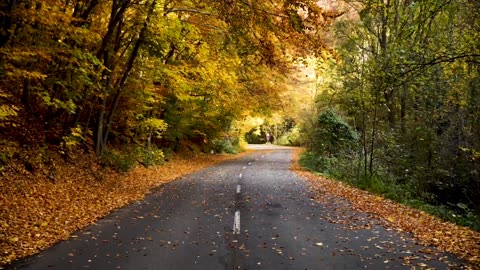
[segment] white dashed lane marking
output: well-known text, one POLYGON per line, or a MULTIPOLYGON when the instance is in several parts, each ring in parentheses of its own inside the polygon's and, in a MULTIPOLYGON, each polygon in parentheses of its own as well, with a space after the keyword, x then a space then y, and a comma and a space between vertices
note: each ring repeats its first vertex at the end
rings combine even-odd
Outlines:
MULTIPOLYGON (((233 234, 240 234, 240 212, 241 211, 237 210, 234 215, 233 234)), ((236 193, 238 196, 241 192, 241 186, 239 183, 236 188, 236 193)), ((248 166, 252 165, 252 162, 248 162, 247 166, 243 166, 245 167, 241 168, 245 170, 247 167, 248 166)), ((238 176, 239 180, 243 178, 243 174, 241 172, 238 176)))
POLYGON ((234 219, 233 232, 235 234, 240 234, 240 211, 237 210, 235 213, 234 219))

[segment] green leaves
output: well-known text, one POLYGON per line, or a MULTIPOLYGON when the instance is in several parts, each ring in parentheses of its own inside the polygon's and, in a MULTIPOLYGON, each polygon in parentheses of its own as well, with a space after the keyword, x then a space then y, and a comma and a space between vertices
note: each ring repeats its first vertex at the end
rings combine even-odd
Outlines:
POLYGON ((332 110, 326 110, 319 114, 317 124, 315 128, 311 139, 312 143, 312 151, 317 155, 329 157, 336 156, 340 156, 344 154, 352 148, 356 146, 355 144, 359 138, 359 134, 332 110))
MULTIPOLYGON (((326 70, 330 73, 339 74, 335 91, 322 91, 318 98, 319 109, 336 108, 345 113, 349 121, 362 136, 356 153, 345 153, 342 158, 351 159, 352 166, 342 168, 341 172, 358 181, 364 176, 368 179, 374 177, 382 183, 392 181, 408 188, 412 194, 430 203, 447 205, 460 203, 477 210, 479 201, 470 199, 479 197, 476 187, 479 181, 477 168, 480 164, 474 157, 480 146, 480 129, 478 104, 479 100, 479 47, 472 44, 472 38, 478 37, 479 23, 478 16, 474 15, 480 8, 469 1, 454 2, 441 0, 413 1, 394 0, 385 2, 362 0, 362 8, 356 16, 337 24, 337 40, 341 46, 336 47, 340 59, 326 70)), ((331 128, 324 132, 336 134, 331 128)), ((322 80, 322 88, 328 87, 322 80)))

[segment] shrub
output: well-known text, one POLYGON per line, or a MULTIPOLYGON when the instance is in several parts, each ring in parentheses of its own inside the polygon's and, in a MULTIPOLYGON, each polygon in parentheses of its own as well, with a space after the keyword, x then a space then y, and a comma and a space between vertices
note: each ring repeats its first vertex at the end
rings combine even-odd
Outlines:
POLYGON ((332 110, 326 110, 319 115, 316 126, 314 129, 311 140, 312 142, 311 150, 318 155, 331 156, 340 156, 344 153, 351 150, 357 143, 359 136, 357 132, 332 110))
POLYGON ((137 160, 137 151, 133 147, 129 147, 121 150, 109 150, 105 151, 105 152, 101 158, 101 161, 104 166, 109 167, 119 172, 127 172, 135 167, 137 160))
POLYGON ((280 136, 277 140, 277 144, 282 145, 294 146, 298 146, 302 145, 300 131, 298 127, 294 127, 284 134, 280 136))
POLYGON ((151 147, 144 148, 140 148, 139 151, 139 162, 143 165, 147 167, 149 166, 158 165, 162 164, 165 160, 165 156, 162 150, 157 148, 156 146, 149 146, 151 147))
POLYGON ((211 149, 216 153, 223 153, 234 154, 239 152, 239 139, 237 138, 232 139, 228 138, 223 138, 225 139, 220 139, 212 140, 211 145, 211 149))

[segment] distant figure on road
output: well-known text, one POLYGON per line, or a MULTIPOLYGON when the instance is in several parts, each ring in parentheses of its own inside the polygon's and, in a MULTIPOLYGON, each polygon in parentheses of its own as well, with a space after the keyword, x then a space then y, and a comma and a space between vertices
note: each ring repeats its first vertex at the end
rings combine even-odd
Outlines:
POLYGON ((267 132, 266 135, 266 144, 267 144, 271 143, 271 139, 272 135, 271 137, 270 133, 267 132))

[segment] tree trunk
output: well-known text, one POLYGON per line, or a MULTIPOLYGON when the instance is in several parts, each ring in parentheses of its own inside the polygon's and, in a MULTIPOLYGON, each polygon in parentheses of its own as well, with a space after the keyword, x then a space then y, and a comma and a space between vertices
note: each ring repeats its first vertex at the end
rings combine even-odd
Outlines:
POLYGON ((21 99, 21 101, 25 108, 27 112, 30 112, 31 110, 30 102, 31 98, 30 87, 31 89, 31 83, 30 79, 25 79, 24 81, 22 94, 21 99))
POLYGON ((104 144, 102 139, 103 137, 103 129, 105 113, 106 100, 104 97, 102 100, 102 108, 101 108, 98 116, 97 121, 95 136, 95 151, 97 156, 102 156, 104 152, 104 144))
POLYGON ((121 21, 131 1, 121 0, 114 0, 112 4, 112 9, 108 26, 107 31, 102 40, 102 43, 96 54, 97 58, 102 60, 105 70, 102 75, 104 86, 104 92, 108 95, 99 99, 100 111, 97 117, 97 122, 95 126, 95 147, 97 156, 102 156, 104 152, 106 143, 104 140, 105 134, 105 127, 104 129, 107 102, 108 96, 112 89, 112 76, 114 72, 113 58, 116 53, 112 48, 110 43, 116 31, 121 31, 120 27, 122 26, 121 21))
POLYGON ((371 178, 373 175, 373 171, 374 151, 375 143, 377 128, 378 108, 379 102, 379 98, 378 89, 375 94, 374 116, 373 119, 372 133, 370 147, 370 151, 369 170, 369 174, 371 178))
MULTIPOLYGON (((104 152, 106 141, 105 143, 103 139, 104 133, 104 126, 106 110, 107 102, 107 97, 102 97, 100 100, 100 110, 98 114, 96 127, 95 128, 95 147, 97 156, 102 156, 104 152)), ((112 76, 106 71, 105 70, 104 74, 104 76, 108 76, 105 85, 105 90, 107 93, 111 91, 112 85, 112 76)))
POLYGON ((4 13, 0 17, 0 47, 4 47, 9 40, 11 35, 10 27, 11 29, 13 21, 12 14, 17 4, 17 0, 9 0, 6 4, 2 4, 5 6, 0 10, 0 14, 4 13))
POLYGON ((400 104, 401 106, 400 111, 401 133, 404 134, 405 134, 406 130, 406 93, 406 86, 403 87, 403 92, 401 98, 400 104))
POLYGON ((395 101, 394 96, 395 91, 393 90, 388 91, 388 90, 384 92, 384 95, 385 101, 388 111, 388 116, 387 116, 390 127, 393 130, 395 128, 396 122, 396 113, 397 113, 395 101))
POLYGON ((150 21, 154 11, 156 3, 156 0, 153 0, 149 8, 146 19, 140 33, 138 38, 135 44, 126 66, 124 73, 121 79, 117 85, 117 89, 113 100, 113 104, 111 109, 109 112, 108 119, 106 123, 105 132, 103 136, 103 144, 106 144, 108 139, 109 134, 112 122, 113 122, 113 117, 116 111, 120 98, 123 89, 130 73, 133 68, 134 63, 138 55, 139 50, 141 46, 145 40, 146 33, 148 28, 148 25, 150 21))

